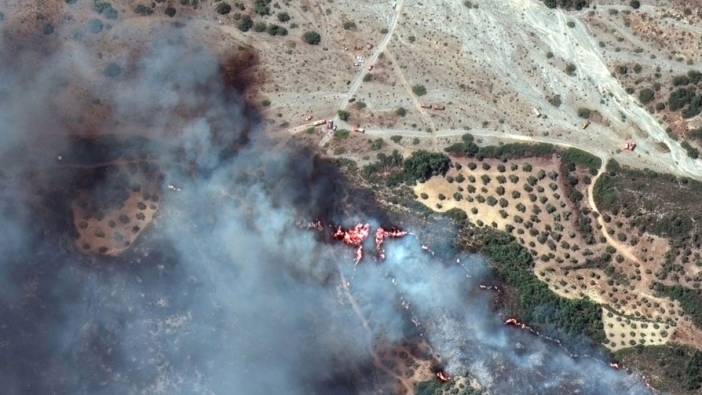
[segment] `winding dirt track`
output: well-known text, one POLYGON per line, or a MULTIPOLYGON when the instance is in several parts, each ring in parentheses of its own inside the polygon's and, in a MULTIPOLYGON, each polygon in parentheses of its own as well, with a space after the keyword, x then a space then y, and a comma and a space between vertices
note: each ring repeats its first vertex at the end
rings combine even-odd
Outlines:
POLYGON ((587 190, 588 197, 588 204, 593 211, 598 213, 597 222, 601 227, 603 236, 604 236, 608 244, 612 246, 622 255, 628 259, 641 265, 644 263, 625 245, 611 236, 606 230, 606 224, 601 214, 596 205, 594 198, 594 187, 598 179, 605 173, 607 158, 605 157, 600 157, 602 164, 596 176, 594 177, 587 190))

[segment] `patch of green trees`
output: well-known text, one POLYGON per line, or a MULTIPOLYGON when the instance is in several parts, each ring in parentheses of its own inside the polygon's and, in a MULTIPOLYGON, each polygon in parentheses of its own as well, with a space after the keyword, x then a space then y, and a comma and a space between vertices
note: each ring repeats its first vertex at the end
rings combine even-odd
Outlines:
POLYGON ((430 152, 423 150, 412 152, 412 155, 404 161, 404 171, 408 181, 412 182, 417 181, 423 181, 435 175, 443 175, 448 171, 450 162, 449 158, 445 154, 430 152))
POLYGON ((533 272, 534 263, 531 254, 515 240, 512 236, 505 233, 492 230, 487 230, 481 237, 481 252, 487 255, 493 263, 497 271, 507 284, 517 289, 519 296, 519 313, 522 319, 531 325, 565 335, 572 339, 579 339, 583 334, 593 341, 599 343, 605 341, 601 310, 600 306, 587 299, 577 300, 571 300, 560 297, 551 291, 545 283, 539 280, 533 272))

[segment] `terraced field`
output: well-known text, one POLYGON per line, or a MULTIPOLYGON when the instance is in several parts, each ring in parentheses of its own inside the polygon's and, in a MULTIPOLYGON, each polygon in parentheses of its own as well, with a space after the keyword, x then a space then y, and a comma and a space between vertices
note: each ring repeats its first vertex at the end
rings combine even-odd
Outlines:
POLYGON ((624 227, 623 223, 606 216, 607 228, 600 226, 601 214, 588 205, 590 190, 599 169, 570 164, 558 155, 546 157, 507 160, 454 158, 452 167, 444 176, 436 176, 416 185, 414 189, 419 201, 434 210, 441 212, 460 210, 466 213, 469 220, 481 227, 489 227, 509 233, 534 257, 534 273, 556 293, 569 299, 588 299, 602 305, 606 346, 613 350, 639 345, 663 344, 669 341, 684 313, 678 302, 658 295, 651 287, 659 260, 651 258, 643 261, 629 250, 651 251, 653 238, 624 227))

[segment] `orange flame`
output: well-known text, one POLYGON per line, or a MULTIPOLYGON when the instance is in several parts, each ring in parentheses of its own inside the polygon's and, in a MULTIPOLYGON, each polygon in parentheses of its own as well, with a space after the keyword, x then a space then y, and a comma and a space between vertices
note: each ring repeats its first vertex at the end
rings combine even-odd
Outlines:
POLYGON ((392 230, 388 231, 381 227, 377 229, 375 237, 376 254, 381 260, 385 260, 385 255, 383 245, 386 239, 393 238, 401 238, 409 234, 405 231, 399 230, 392 230))
POLYGON ((340 225, 332 236, 336 239, 349 246, 356 248, 356 256, 355 263, 358 264, 363 258, 363 244, 370 234, 370 226, 367 224, 357 224, 354 228, 348 229, 343 229, 340 225))
POLYGON ((442 370, 442 371, 437 372, 436 375, 437 379, 441 382, 447 382, 451 379, 450 375, 446 372, 442 370))

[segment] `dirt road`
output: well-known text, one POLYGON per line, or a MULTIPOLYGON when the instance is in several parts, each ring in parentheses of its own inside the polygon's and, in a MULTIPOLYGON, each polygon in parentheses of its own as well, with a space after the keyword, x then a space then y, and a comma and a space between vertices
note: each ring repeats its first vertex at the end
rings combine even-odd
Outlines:
MULTIPOLYGON (((349 87, 348 91, 340 96, 337 108, 343 110, 348 107, 350 99, 355 96, 363 82, 366 75, 370 72, 370 68, 376 63, 381 53, 383 53, 394 34, 397 28, 398 23, 404 4, 404 0, 398 0, 395 7, 395 12, 389 24, 388 31, 380 42, 375 46, 372 54, 361 67, 349 87)), ((320 141, 319 146, 323 146, 327 144, 333 136, 333 131, 329 131, 320 141)), ((333 121, 341 128, 352 129, 346 122, 341 121, 337 115, 333 121)))
POLYGON ((349 89, 345 94, 341 95, 338 105, 338 109, 344 109, 349 105, 348 101, 355 95, 362 84, 364 77, 370 72, 369 67, 372 67, 377 61, 380 55, 386 48, 393 36, 397 28, 398 23, 404 4, 404 0, 398 0, 395 9, 395 13, 392 18, 387 32, 380 43, 376 45, 372 54, 365 62, 350 85, 349 89))
MULTIPOLYGON (((643 265, 643 262, 632 252, 630 248, 611 236, 607 231, 606 223, 604 220, 602 215, 597 216, 597 222, 601 227, 602 233, 608 244, 614 247, 617 251, 619 253, 630 261, 643 265)), ((600 157, 602 164, 596 176, 594 177, 587 190, 587 194, 588 204, 593 211, 601 214, 596 205, 594 197, 594 188, 598 179, 606 172, 606 163, 608 158, 604 157, 600 157)))

